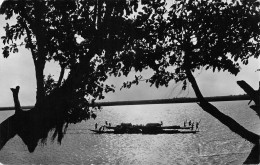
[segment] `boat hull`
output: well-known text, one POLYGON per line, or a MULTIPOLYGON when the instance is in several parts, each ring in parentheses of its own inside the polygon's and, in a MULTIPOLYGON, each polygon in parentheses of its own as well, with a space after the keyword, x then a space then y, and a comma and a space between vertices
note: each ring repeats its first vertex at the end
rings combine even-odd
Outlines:
POLYGON ((149 131, 133 132, 117 131, 105 131, 93 130, 89 130, 91 131, 98 134, 188 134, 192 133, 194 134, 200 131, 190 130, 186 131, 174 130, 169 130, 153 131, 149 131))

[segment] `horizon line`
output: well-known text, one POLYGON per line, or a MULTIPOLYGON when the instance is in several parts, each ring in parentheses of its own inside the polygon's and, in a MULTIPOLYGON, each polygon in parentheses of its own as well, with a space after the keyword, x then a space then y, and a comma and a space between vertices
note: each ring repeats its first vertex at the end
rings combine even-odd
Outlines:
MULTIPOLYGON (((195 97, 183 97, 179 98, 163 99, 138 100, 122 101, 117 101, 99 102, 99 101, 94 103, 94 106, 114 106, 133 105, 154 104, 165 104, 184 103, 189 103, 198 102, 198 99, 195 97)), ((248 95, 244 94, 240 95, 236 95, 218 96, 204 97, 207 101, 211 102, 228 101, 251 100, 250 99, 250 97, 248 95)), ((9 107, 0 107, 0 111, 8 111, 16 109, 13 107, 15 106, 11 106, 9 107)), ((20 108, 25 109, 31 109, 35 106, 23 106, 20 108)), ((93 105, 91 105, 89 106, 93 107, 93 105)))

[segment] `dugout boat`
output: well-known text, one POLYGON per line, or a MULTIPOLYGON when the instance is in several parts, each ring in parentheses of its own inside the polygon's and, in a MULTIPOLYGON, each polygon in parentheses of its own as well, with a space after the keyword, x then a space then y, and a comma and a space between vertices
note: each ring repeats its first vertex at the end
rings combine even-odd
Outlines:
POLYGON ((101 134, 107 133, 120 134, 136 134, 140 133, 145 134, 172 134, 183 133, 181 134, 188 133, 196 133, 198 132, 198 128, 197 130, 193 130, 193 127, 184 127, 176 125, 170 126, 163 126, 162 123, 148 123, 145 125, 134 125, 130 123, 121 123, 120 125, 112 126, 101 126, 99 129, 91 130, 90 131, 101 134))

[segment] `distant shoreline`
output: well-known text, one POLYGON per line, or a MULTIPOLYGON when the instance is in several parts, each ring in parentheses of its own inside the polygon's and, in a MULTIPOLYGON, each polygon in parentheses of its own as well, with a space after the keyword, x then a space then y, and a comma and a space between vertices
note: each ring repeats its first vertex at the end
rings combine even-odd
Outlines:
MULTIPOLYGON (((112 106, 129 105, 133 105, 150 104, 164 104, 181 103, 187 103, 198 102, 198 99, 196 98, 184 98, 184 97, 182 98, 162 99, 148 100, 139 100, 125 101, 121 101, 103 102, 97 102, 94 104, 101 106, 112 106)), ((231 101, 246 100, 250 100, 249 96, 247 95, 236 95, 232 96, 219 96, 209 97, 205 97, 206 100, 210 102, 227 101, 231 101)))
MULTIPOLYGON (((184 98, 161 99, 147 100, 140 100, 124 101, 120 101, 102 102, 95 102, 95 105, 100 106, 114 106, 133 105, 152 104, 164 104, 183 103, 187 103, 198 102, 197 98, 187 98, 183 97, 184 98)), ((247 95, 236 95, 232 96, 232 95, 230 96, 221 96, 205 97, 206 100, 210 102, 227 101, 249 100, 250 100, 249 96, 247 95)), ((14 107, 0 107, 0 111, 5 111, 14 110, 14 107)), ((30 109, 34 107, 35 106, 22 106, 22 109, 30 109)))

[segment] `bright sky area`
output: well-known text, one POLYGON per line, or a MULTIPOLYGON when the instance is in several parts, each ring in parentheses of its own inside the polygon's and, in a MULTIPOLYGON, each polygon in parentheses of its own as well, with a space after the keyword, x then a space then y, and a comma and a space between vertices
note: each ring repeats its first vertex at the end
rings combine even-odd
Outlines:
MULTIPOLYGON (((20 48, 18 53, 12 54, 7 58, 3 58, 2 53, 2 49, 4 46, 1 39, 0 44, 1 51, 0 58, 0 107, 7 106, 13 106, 13 100, 10 88, 18 85, 21 87, 19 95, 20 101, 22 106, 31 105, 35 105, 36 87, 36 83, 34 65, 30 51, 22 47, 20 48)), ((255 71, 260 68, 260 63, 259 59, 250 58, 248 65, 241 65, 241 72, 236 76, 232 75, 227 72, 212 72, 212 70, 203 70, 197 71, 194 75, 204 96, 214 96, 231 95, 244 94, 244 91, 235 82, 239 80, 244 80, 251 85, 255 89, 259 89, 260 73, 255 71)), ((122 77, 116 78, 110 76, 107 82, 116 86, 116 93, 109 93, 105 95, 105 101, 139 100, 154 99, 164 99, 176 97, 194 97, 195 95, 191 86, 190 86, 184 91, 181 90, 182 84, 176 84, 173 82, 167 87, 161 87, 158 89, 155 87, 150 87, 150 84, 142 83, 137 86, 134 86, 130 89, 119 90, 125 80, 133 80, 134 72, 128 77, 122 77)), ((57 78, 60 69, 57 63, 51 62, 46 64, 45 74, 52 74, 57 78)), ((6 22, 3 15, 0 15, 0 36, 4 36, 5 32, 3 28, 5 26, 6 22)), ((152 72, 148 70, 141 74, 145 75, 150 75, 152 72)))

